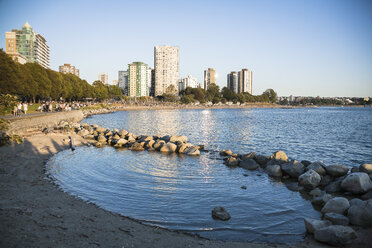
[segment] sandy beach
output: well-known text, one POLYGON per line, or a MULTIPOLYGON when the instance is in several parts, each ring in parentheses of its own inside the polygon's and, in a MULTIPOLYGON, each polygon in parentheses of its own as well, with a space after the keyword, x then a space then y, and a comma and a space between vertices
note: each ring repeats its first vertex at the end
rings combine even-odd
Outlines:
MULTIPOLYGON (((61 132, 45 134, 39 132, 25 137, 23 143, 19 144, 13 143, 7 146, 0 147, 0 193, 1 197, 0 204, 0 247, 328 247, 315 241, 308 235, 303 242, 291 245, 279 244, 255 244, 249 243, 214 241, 187 234, 141 224, 135 220, 109 212, 66 193, 61 190, 45 176, 45 164, 52 155, 58 152, 69 148, 69 140, 68 136, 72 136, 75 146, 89 145, 87 141, 75 134, 61 132)), ((365 247, 372 242, 369 229, 356 228, 359 237, 348 247, 365 247)))

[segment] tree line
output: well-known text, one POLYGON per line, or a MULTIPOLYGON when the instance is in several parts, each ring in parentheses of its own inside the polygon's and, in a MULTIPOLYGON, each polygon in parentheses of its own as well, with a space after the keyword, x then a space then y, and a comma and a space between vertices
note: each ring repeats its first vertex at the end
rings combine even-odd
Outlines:
POLYGON ((119 98, 123 95, 119 87, 112 85, 105 85, 99 81, 95 81, 92 86, 86 81, 72 74, 63 74, 50 69, 46 69, 36 63, 32 63, 20 64, 13 61, 1 48, 0 53, 0 94, 9 94, 17 96, 20 100, 32 102, 37 102, 41 100, 47 100, 51 99, 58 100, 62 98, 67 101, 81 100, 88 98, 94 98, 98 100, 101 100, 109 98, 119 98))
POLYGON ((252 95, 246 92, 240 93, 236 93, 227 87, 223 87, 220 92, 219 86, 215 84, 211 84, 207 90, 200 88, 192 88, 188 87, 184 90, 180 92, 181 102, 188 104, 188 103, 192 103, 197 101, 201 103, 210 102, 215 103, 213 104, 219 103, 223 103, 230 102, 234 103, 234 104, 238 102, 242 103, 251 102, 270 102, 275 103, 277 99, 277 95, 275 91, 271 89, 268 89, 260 95, 252 95))

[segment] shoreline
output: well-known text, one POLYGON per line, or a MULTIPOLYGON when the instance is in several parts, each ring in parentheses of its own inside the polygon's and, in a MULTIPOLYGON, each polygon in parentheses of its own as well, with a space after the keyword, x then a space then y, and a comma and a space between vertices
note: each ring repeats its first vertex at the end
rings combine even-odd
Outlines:
MULTIPOLYGON (((316 242, 307 234, 303 242, 292 244, 275 244, 267 243, 263 244, 243 242, 230 242, 211 240, 201 238, 196 235, 169 230, 140 223, 136 220, 107 211, 62 191, 50 180, 45 177, 45 164, 55 153, 69 149, 68 136, 72 136, 76 146, 88 145, 88 141, 73 133, 57 133, 43 134, 39 132, 28 137, 20 144, 13 143, 4 147, 0 147, 0 157, 2 162, 0 169, 0 182, 2 199, 0 203, 0 231, 3 237, 0 241, 0 247, 60 247, 64 246, 75 247, 166 247, 244 247, 248 246, 253 247, 330 247, 316 242)), ((353 243, 350 247, 363 247, 363 243, 353 243)))

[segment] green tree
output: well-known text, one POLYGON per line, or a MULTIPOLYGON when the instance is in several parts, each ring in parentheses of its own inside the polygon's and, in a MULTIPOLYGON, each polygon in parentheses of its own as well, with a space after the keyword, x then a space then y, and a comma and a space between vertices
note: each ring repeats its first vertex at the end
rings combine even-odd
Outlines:
POLYGON ((277 93, 272 89, 267 89, 263 94, 267 95, 269 99, 270 102, 275 103, 277 99, 277 93))
POLYGON ((108 98, 108 91, 104 84, 100 81, 98 80, 93 82, 94 90, 95 99, 96 97, 99 100, 103 100, 108 98))
MULTIPOLYGON (((117 98, 117 99, 122 97, 122 93, 121 88, 115 85, 109 85, 108 88, 108 94, 109 98, 117 98)), ((140 99, 143 100, 145 99, 140 99)))

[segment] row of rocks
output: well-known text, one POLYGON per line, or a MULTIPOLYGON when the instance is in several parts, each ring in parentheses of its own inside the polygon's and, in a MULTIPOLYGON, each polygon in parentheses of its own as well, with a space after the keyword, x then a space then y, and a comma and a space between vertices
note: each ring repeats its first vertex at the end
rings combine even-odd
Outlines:
POLYGON ((282 151, 275 152, 269 157, 256 154, 252 152, 244 155, 234 153, 230 150, 221 150, 220 155, 225 157, 223 162, 230 167, 240 167, 249 170, 253 170, 260 169, 265 171, 269 176, 279 178, 293 180, 298 184, 298 188, 302 189, 311 196, 313 205, 321 207, 321 211, 323 215, 323 220, 305 219, 305 224, 307 232, 314 234, 314 238, 319 241, 334 245, 342 245, 350 243, 356 237, 356 233, 349 225, 363 226, 372 227, 372 164, 365 164, 355 167, 350 170, 347 166, 339 165, 326 165, 321 162, 317 162, 289 160, 286 154, 282 151), (344 197, 336 197, 331 194, 343 194, 346 196, 355 198, 350 201, 344 197))
MULTIPOLYGON (((82 124, 74 123, 71 127, 77 134, 88 140, 92 140, 93 145, 97 147, 102 147, 109 145, 118 148, 127 148, 134 151, 141 151, 145 150, 152 151, 158 151, 164 153, 177 153, 192 156, 200 156, 200 150, 205 150, 203 145, 194 146, 193 144, 189 143, 187 137, 183 135, 167 135, 163 136, 155 135, 136 135, 125 130, 112 129, 112 130, 95 125, 91 125, 84 123, 82 124)), ((64 128, 65 123, 61 123, 60 127, 64 128)))

